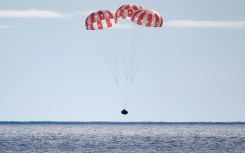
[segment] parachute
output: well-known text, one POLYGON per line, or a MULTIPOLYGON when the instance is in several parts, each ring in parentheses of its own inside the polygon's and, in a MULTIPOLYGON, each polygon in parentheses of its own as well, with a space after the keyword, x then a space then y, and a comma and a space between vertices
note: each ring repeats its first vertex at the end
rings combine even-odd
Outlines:
POLYGON ((156 29, 163 26, 163 19, 159 13, 155 11, 147 9, 141 6, 134 4, 125 4, 118 8, 115 14, 109 10, 100 10, 96 12, 91 13, 86 19, 85 24, 86 29, 89 31, 93 41, 94 41, 98 51, 102 56, 116 83, 123 107, 125 111, 121 113, 125 115, 129 112, 125 113, 131 90, 135 77, 138 71, 141 66, 146 55, 155 40, 158 33, 156 29))
POLYGON ((163 19, 158 12, 150 10, 139 10, 135 12, 131 18, 131 21, 141 26, 152 27, 162 27, 163 23, 163 19))
POLYGON ((90 14, 87 18, 85 22, 86 29, 89 30, 101 30, 107 28, 109 28, 116 24, 117 19, 116 21, 114 14, 111 11, 107 10, 99 10, 101 11, 94 12, 90 14))
POLYGON ((124 19, 126 19, 128 17, 132 17, 132 15, 133 15, 135 11, 140 10, 144 9, 143 8, 143 7, 138 5, 132 4, 127 4, 123 5, 117 9, 116 13, 116 17, 117 19, 121 17, 124 19))

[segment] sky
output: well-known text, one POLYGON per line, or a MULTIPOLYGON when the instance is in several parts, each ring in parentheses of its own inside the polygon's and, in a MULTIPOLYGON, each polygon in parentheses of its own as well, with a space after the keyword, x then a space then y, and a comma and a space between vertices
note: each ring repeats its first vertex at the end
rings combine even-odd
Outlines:
MULTIPOLYGON (((245 0, 240 0, 145 0, 119 1, 105 0, 101 1, 95 0, 84 1, 80 0, 42 0, 37 1, 27 0, 18 1, 10 0, 0 0, 0 121, 116 121, 120 122, 143 121, 186 122, 215 122, 220 121, 224 122, 245 121, 245 32, 245 0), (164 17, 164 26, 158 29, 157 33, 151 33, 144 36, 140 34, 134 41, 138 44, 146 44, 150 35, 155 36, 154 41, 150 46, 133 82, 127 104, 128 115, 124 116, 119 112, 124 108, 121 102, 120 94, 110 69, 110 63, 106 62, 96 48, 101 37, 85 29, 85 19, 91 12, 105 9, 115 12, 120 6, 129 3, 137 4, 147 8, 155 10, 164 17)), ((125 31, 135 31, 129 23, 118 24, 114 37, 107 33, 101 46, 103 51, 115 47, 118 41, 124 44, 123 50, 127 50, 130 40, 120 41, 119 37, 125 35, 125 31)), ((105 55, 108 59, 113 57, 105 55)))

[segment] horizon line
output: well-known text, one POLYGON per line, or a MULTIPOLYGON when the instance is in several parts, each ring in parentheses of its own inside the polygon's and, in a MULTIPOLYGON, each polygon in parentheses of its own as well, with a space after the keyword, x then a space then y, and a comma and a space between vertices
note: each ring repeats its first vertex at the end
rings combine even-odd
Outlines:
POLYGON ((117 121, 0 121, 0 124, 193 124, 191 125, 198 124, 245 124, 245 122, 243 121, 232 121, 228 122, 220 121, 195 121, 177 122, 153 121, 129 121, 125 122, 117 121))

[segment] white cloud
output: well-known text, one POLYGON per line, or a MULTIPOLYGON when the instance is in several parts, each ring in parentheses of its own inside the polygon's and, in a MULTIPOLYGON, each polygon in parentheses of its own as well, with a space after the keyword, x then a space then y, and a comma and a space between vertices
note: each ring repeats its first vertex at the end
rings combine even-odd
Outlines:
POLYGON ((0 10, 0 18, 40 18, 44 19, 57 18, 67 18, 68 16, 68 15, 53 11, 45 10, 37 10, 34 9, 30 10, 0 10))
POLYGON ((88 16, 91 12, 95 12, 93 11, 76 12, 68 13, 62 13, 54 11, 48 10, 42 10, 33 9, 29 10, 0 10, 0 18, 40 18, 44 19, 57 18, 68 18, 76 16, 80 16, 84 17, 88 16))
POLYGON ((67 17, 71 17, 78 16, 82 17, 86 17, 92 12, 87 12, 89 11, 85 12, 74 12, 66 14, 64 15, 67 17))
POLYGON ((12 27, 5 25, 0 25, 0 29, 7 29, 12 27))
POLYGON ((92 10, 90 11, 79 12, 84 16, 87 16, 92 13, 97 11, 92 10))
POLYGON ((245 28, 245 21, 211 21, 203 20, 205 21, 189 20, 172 20, 166 22, 164 26, 170 27, 185 28, 228 28, 232 29, 237 28, 245 28))

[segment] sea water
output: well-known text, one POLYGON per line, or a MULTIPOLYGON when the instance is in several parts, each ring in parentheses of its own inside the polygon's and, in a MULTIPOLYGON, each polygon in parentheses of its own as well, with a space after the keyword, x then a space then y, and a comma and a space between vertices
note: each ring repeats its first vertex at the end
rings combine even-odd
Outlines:
POLYGON ((113 153, 169 153, 223 153, 245 153, 245 123, 239 123, 224 124, 218 123, 165 123, 106 123, 58 123, 48 122, 10 123, 2 122, 0 125, 0 153, 20 152, 31 153, 38 152, 42 153, 46 152, 55 153, 63 152, 78 153, 102 153, 106 152, 113 153))

